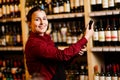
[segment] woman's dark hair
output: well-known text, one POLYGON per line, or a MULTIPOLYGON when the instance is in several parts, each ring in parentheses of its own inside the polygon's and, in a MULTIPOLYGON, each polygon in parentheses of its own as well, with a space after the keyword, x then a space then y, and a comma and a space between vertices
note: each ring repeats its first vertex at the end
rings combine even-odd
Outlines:
POLYGON ((31 9, 29 11, 26 17, 27 17, 27 20, 28 22, 31 21, 31 17, 34 12, 38 10, 45 10, 39 6, 36 6, 31 9))

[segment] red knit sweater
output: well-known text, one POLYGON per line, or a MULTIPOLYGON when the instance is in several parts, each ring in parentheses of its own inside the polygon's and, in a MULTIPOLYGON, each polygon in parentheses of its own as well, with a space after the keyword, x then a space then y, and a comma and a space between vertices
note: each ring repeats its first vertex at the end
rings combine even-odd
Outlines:
POLYGON ((55 72, 56 67, 56 63, 59 61, 67 61, 73 57, 74 56, 78 54, 78 53, 81 49, 87 42, 86 38, 83 38, 80 40, 75 44, 74 44, 63 50, 61 50, 55 47, 54 42, 52 41, 50 36, 46 34, 43 36, 39 36, 36 34, 31 32, 25 47, 25 54, 27 67, 30 74, 32 74, 36 72, 40 73, 45 76, 46 79, 44 80, 51 80, 53 75, 55 72), (46 66, 50 68, 49 69, 52 71, 50 72, 46 67, 46 66), (53 74, 50 73, 52 72, 53 74))

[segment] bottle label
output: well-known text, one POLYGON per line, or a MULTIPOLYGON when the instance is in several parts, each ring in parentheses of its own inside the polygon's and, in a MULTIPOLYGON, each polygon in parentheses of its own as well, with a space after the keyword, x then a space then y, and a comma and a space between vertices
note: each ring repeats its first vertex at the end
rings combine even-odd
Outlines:
POLYGON ((108 2, 109 7, 114 7, 114 0, 109 0, 109 4, 108 2))
POLYGON ((72 10, 75 5, 73 4, 75 4, 74 0, 70 0, 70 8, 71 6, 72 10))
POLYGON ((111 77, 107 76, 105 80, 112 80, 111 77))
POLYGON ((97 5, 98 4, 102 4, 102 0, 96 0, 97 5))
POLYGON ((94 80, 99 80, 99 76, 94 76, 94 80))
POLYGON ((75 6, 76 8, 80 6, 79 2, 81 2, 79 0, 75 0, 75 6))
POLYGON ((5 16, 6 13, 6 6, 4 5, 2 5, 2 11, 5 16))
POLYGON ((118 41, 120 41, 120 30, 118 30, 118 41))
POLYGON ((108 8, 108 0, 103 0, 103 8, 108 8))
POLYGON ((80 6, 84 6, 84 0, 80 0, 80 6))
POLYGON ((115 3, 120 3, 120 0, 115 0, 115 3))
POLYGON ((111 31, 111 35, 112 41, 118 41, 118 36, 117 31, 111 31))
POLYGON ((15 4, 15 12, 18 12, 19 10, 18 5, 15 4))
POLYGON ((57 42, 57 32, 53 32, 53 41, 56 42, 57 42))
POLYGON ((91 5, 96 5, 96 0, 91 0, 91 5))
POLYGON ((17 36, 17 42, 20 42, 21 40, 21 38, 19 34, 17 36))
POLYGON ((14 12, 14 5, 10 5, 10 12, 14 12))
POLYGON ((105 41, 105 36, 104 31, 99 31, 98 33, 99 41, 103 41, 101 42, 105 41))
POLYGON ((0 17, 2 17, 2 8, 0 8, 0 17))
POLYGON ((67 44, 71 44, 72 43, 72 39, 71 36, 67 36, 67 44))
POLYGON ((62 42, 62 38, 60 32, 56 33, 58 34, 58 42, 62 42))
POLYGON ((80 80, 85 80, 85 75, 80 75, 80 80))
POLYGON ((105 40, 107 41, 111 41, 111 31, 105 31, 105 40))
POLYGON ((105 80, 105 76, 100 76, 100 80, 105 80))
POLYGON ((59 7, 54 7, 53 9, 53 13, 59 13, 59 7))
POLYGON ((72 43, 76 43, 77 41, 77 36, 72 36, 72 43))
POLYGON ((94 32, 93 39, 94 41, 98 40, 98 32, 94 32))
POLYGON ((68 3, 64 3, 64 11, 66 12, 70 12, 70 4, 68 3))
POLYGON ((112 79, 113 80, 118 80, 118 77, 117 76, 113 76, 112 79))
POLYGON ((64 6, 60 6, 59 9, 60 14, 61 13, 64 12, 64 6))
POLYGON ((9 7, 11 6, 7 5, 6 6, 6 12, 9 16, 10 12, 10 8, 9 7))

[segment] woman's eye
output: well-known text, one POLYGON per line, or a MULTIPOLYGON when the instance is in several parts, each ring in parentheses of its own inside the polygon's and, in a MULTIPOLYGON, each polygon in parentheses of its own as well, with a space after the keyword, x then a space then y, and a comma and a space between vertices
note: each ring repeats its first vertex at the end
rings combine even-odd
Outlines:
POLYGON ((35 19, 35 21, 39 21, 39 19, 35 19))

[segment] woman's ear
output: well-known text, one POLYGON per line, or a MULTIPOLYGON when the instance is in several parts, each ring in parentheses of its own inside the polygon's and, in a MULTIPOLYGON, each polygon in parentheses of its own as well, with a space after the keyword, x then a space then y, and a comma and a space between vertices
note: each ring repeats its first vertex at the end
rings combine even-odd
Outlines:
POLYGON ((31 22, 28 22, 28 27, 31 28, 31 22))

